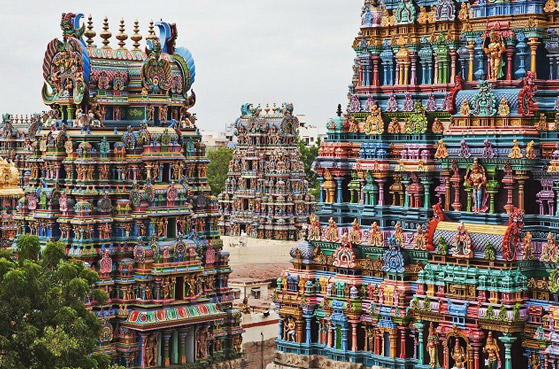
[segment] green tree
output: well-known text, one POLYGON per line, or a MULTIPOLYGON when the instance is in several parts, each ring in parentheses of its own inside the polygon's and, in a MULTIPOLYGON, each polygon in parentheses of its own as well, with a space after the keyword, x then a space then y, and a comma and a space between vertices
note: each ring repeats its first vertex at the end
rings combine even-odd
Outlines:
POLYGON ((318 198, 319 192, 319 183, 317 173, 312 169, 312 165, 318 155, 318 151, 320 146, 320 140, 319 138, 313 146, 306 146, 303 140, 299 139, 298 143, 300 154, 300 160, 304 163, 306 178, 308 182, 309 186, 309 192, 318 198))
POLYGON ((215 196, 219 195, 224 190, 229 164, 232 158, 232 149, 225 147, 219 147, 219 148, 208 151, 208 157, 210 161, 208 167, 207 176, 211 190, 211 194, 215 196))
POLYGON ((0 256, 0 368, 22 369, 26 368, 39 369, 63 368, 106 369, 110 367, 110 358, 104 354, 94 353, 101 322, 86 306, 88 299, 102 303, 106 300, 106 292, 93 288, 98 278, 97 273, 86 267, 82 262, 67 260, 64 250, 66 246, 59 242, 49 242, 38 259, 39 241, 36 236, 25 235, 18 238, 17 259, 3 252, 0 256))

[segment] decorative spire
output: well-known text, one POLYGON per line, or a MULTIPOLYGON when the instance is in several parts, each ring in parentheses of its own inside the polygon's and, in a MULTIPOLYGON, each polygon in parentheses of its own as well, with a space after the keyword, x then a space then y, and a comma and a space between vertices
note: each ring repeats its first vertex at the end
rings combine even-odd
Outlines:
POLYGON ((116 37, 119 41, 120 51, 121 50, 126 50, 125 47, 125 41, 128 37, 128 36, 125 32, 125 27, 124 20, 125 19, 121 18, 119 28, 119 32, 116 36, 116 37))
POLYGON ((89 13, 87 25, 87 31, 83 34, 87 37, 86 42, 89 48, 94 46, 93 44, 94 40, 93 39, 96 35, 96 33, 93 28, 92 15, 90 14, 89 13))
POLYGON ((146 41, 148 40, 152 40, 157 38, 154 31, 154 24, 153 20, 150 20, 148 28, 148 36, 146 37, 146 41))
POLYGON ((129 38, 133 41, 134 51, 139 51, 140 42, 142 38, 142 36, 139 32, 139 23, 137 19, 134 22, 134 32, 132 36, 129 38))
POLYGON ((100 34, 100 37, 103 39, 102 44, 103 42, 103 47, 104 49, 108 49, 110 48, 109 44, 110 42, 109 40, 112 35, 112 34, 109 30, 109 25, 108 18, 105 16, 103 23, 103 30, 100 34))

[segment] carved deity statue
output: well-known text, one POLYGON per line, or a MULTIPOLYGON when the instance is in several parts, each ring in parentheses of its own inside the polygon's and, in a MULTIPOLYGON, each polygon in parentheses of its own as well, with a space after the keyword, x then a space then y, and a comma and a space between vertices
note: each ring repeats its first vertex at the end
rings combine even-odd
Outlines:
POLYGON ((518 159, 523 157, 523 154, 521 149, 519 146, 518 141, 519 140, 515 139, 513 141, 513 147, 512 147, 510 152, 508 155, 508 157, 514 159, 518 159))
POLYGON ((483 166, 479 162, 477 158, 475 158, 472 167, 468 169, 465 176, 465 180, 468 185, 472 186, 473 212, 475 213, 484 212, 487 210, 485 205, 487 198, 487 194, 485 190, 487 182, 487 178, 483 166))
POLYGON ((487 364, 488 369, 497 369, 500 363, 499 352, 499 348, 494 339, 491 331, 489 331, 485 346, 482 352, 487 353, 488 357, 487 364))
POLYGON ((433 322, 431 322, 429 328, 429 333, 427 339, 427 351, 429 355, 429 364, 432 368, 438 365, 438 346, 440 342, 438 336, 434 327, 433 322))
POLYGON ((502 36, 498 34, 492 29, 489 35, 489 44, 482 49, 487 55, 489 60, 490 66, 490 80, 496 80, 502 77, 503 73, 502 69, 504 65, 504 60, 503 62, 502 55, 506 49, 502 36))
POLYGON ((454 368, 459 368, 457 369, 465 368, 466 356, 464 348, 460 345, 460 340, 456 337, 454 348, 451 356, 454 360, 454 368))
POLYGON ((434 156, 435 158, 439 159, 448 157, 448 152, 445 144, 443 140, 441 138, 438 142, 437 149, 434 156))
POLYGON ((369 244, 373 246, 380 247, 384 246, 383 245, 383 235, 377 223, 378 222, 373 222, 371 231, 370 236, 370 240, 369 244))

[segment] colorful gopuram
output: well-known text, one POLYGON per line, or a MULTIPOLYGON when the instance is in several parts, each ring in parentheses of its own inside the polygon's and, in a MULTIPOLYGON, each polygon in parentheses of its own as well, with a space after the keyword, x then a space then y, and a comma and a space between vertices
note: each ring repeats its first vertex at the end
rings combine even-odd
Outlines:
POLYGON ((297 144, 299 121, 293 114, 293 105, 285 103, 280 107, 267 105, 263 112, 261 107, 248 103, 241 107, 241 116, 235 121, 235 131, 237 142, 229 168, 224 192, 218 196, 221 215, 218 226, 221 235, 238 236, 245 232, 249 237, 282 240, 298 240, 309 215, 314 210, 315 198, 308 191, 308 183, 305 177, 304 165, 300 159, 300 152, 297 144))
MULTIPOLYGON (((141 34, 136 20, 130 37, 126 34, 124 20, 120 21, 117 35, 118 47, 112 47, 108 19, 104 18, 100 46, 95 45, 96 32, 90 15, 85 26, 82 14, 64 13, 61 19, 62 39, 55 39, 48 43, 43 64, 44 85, 41 96, 51 110, 29 124, 30 152, 26 159, 24 176, 25 194, 19 194, 15 219, 18 234, 36 234, 42 243, 57 239, 67 245, 67 254, 72 258, 81 260, 99 273, 98 288, 107 291, 108 299, 104 304, 88 300, 88 306, 103 321, 98 350, 111 356, 114 362, 129 367, 165 367, 175 365, 209 367, 238 365, 241 345, 240 313, 232 308, 232 299, 228 281, 228 253, 223 251, 217 228, 219 216, 217 198, 210 196, 206 173, 208 161, 190 109, 195 104, 195 94, 191 89, 195 75, 194 61, 188 49, 176 46, 177 26, 164 22, 150 23, 145 47, 140 48, 141 34), (125 41, 129 38, 132 42, 128 49, 125 41)), ((3 149, 17 149, 20 135, 10 119, 4 127, 3 149)), ((13 166, 5 180, 20 179, 13 166)), ((3 165, 0 161, 0 176, 4 182, 3 165)))
POLYGON ((320 175, 321 193, 316 214, 311 216, 307 239, 291 251, 293 267, 282 273, 274 296, 281 318, 277 343, 279 352, 270 368, 365 368, 556 369, 559 356, 559 142, 559 35, 559 5, 555 0, 469 1, 435 0, 366 0, 362 9, 360 31, 352 45, 356 53, 346 113, 341 110, 327 123, 328 137, 322 144, 314 167, 320 175))

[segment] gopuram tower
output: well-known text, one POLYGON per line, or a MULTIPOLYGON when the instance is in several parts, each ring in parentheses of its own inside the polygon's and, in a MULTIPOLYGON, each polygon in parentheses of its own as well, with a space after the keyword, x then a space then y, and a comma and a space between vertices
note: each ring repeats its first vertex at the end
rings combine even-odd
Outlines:
POLYGON ((228 253, 223 251, 217 228, 219 215, 217 198, 210 196, 206 172, 208 161, 190 109, 195 104, 195 94, 191 89, 195 76, 195 64, 188 49, 174 45, 178 35, 177 25, 164 22, 150 23, 145 48, 141 44, 138 21, 134 22, 133 32, 129 37, 122 19, 116 36, 118 47, 112 47, 108 18, 104 19, 100 35, 102 45, 95 45, 96 32, 90 15, 85 26, 82 14, 64 13, 61 19, 62 39, 55 39, 48 43, 43 64, 44 87, 42 91, 43 101, 52 109, 29 127, 29 138, 34 141, 24 170, 25 195, 18 201, 16 218, 17 234, 37 234, 42 244, 55 239, 65 243, 68 257, 81 260, 99 273, 98 287, 107 292, 108 299, 104 304, 88 300, 88 305, 103 323, 98 350, 111 356, 114 362, 127 367, 165 367, 173 365, 215 367, 226 361, 231 365, 240 354, 241 343, 240 314, 232 309, 231 294, 228 285, 228 253))
POLYGON ((281 318, 275 362, 268 368, 489 368, 555 368, 559 357, 559 273, 558 264, 559 184, 559 97, 558 40, 559 4, 555 1, 366 0, 362 9, 360 31, 351 45, 356 52, 347 108, 327 123, 328 139, 322 143, 315 167, 320 176, 321 192, 316 215, 312 215, 307 239, 291 251, 293 267, 279 277, 275 298, 281 318))
POLYGON ((299 121, 293 114, 293 105, 285 103, 280 107, 267 107, 263 110, 248 103, 242 106, 241 115, 235 122, 235 133, 238 139, 229 168, 224 192, 218 196, 222 216, 218 223, 221 235, 238 236, 245 232, 249 237, 282 240, 300 240, 301 229, 315 205, 314 195, 309 194, 304 165, 300 158, 300 153, 297 141, 299 121))

